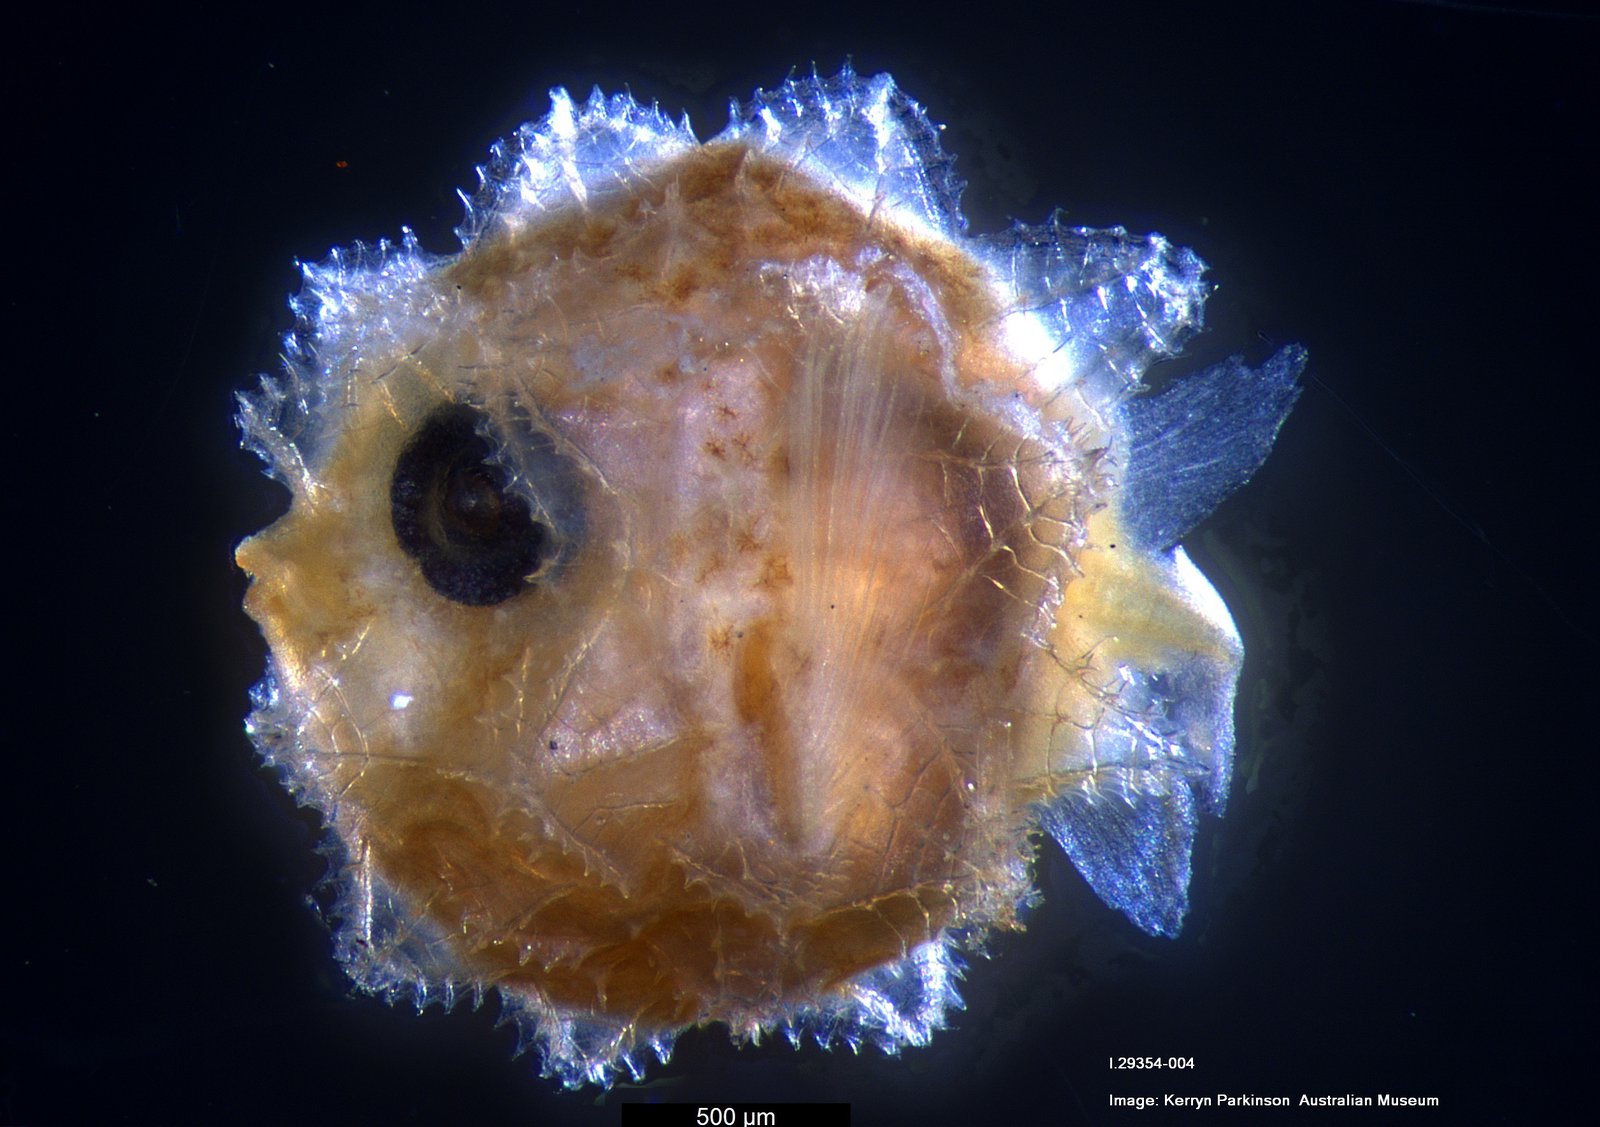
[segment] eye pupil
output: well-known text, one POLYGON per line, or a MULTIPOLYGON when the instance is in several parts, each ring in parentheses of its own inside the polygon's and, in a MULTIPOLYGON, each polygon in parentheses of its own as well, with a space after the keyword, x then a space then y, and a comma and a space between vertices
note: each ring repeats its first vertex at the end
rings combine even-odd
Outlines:
POLYGON ((498 532, 507 512, 502 486, 483 464, 456 466, 448 475, 443 491, 441 512, 447 537, 453 540, 462 539, 489 540, 498 532))
POLYGON ((483 415, 467 405, 451 404, 434 411, 400 452, 391 484, 391 515, 396 538, 405 554, 417 563, 424 578, 438 594, 464 605, 487 606, 504 602, 527 588, 529 577, 538 571, 548 553, 549 529, 534 519, 527 501, 509 490, 506 471, 491 461, 492 448, 482 432, 483 415))

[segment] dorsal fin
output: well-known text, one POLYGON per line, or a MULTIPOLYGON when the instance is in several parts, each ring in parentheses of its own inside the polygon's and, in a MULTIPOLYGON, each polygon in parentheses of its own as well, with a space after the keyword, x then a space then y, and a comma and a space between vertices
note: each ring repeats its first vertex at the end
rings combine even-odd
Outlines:
POLYGON ((1174 545, 1260 468, 1301 389, 1298 381, 1308 359, 1305 348, 1292 344, 1280 350, 1259 368, 1250 368, 1236 355, 1198 374, 1182 378, 1160 394, 1130 398, 1123 407, 1129 433, 1124 485, 1127 505, 1122 518, 1141 548, 1162 552, 1174 545))

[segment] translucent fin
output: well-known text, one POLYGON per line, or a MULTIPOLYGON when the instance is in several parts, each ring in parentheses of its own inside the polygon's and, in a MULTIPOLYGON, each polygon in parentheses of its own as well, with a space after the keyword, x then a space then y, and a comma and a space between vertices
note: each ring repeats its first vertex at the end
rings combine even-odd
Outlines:
POLYGON ((1187 910, 1191 855, 1199 814, 1221 812, 1229 793, 1234 739, 1233 701, 1243 646, 1220 598, 1180 547, 1165 554, 1164 567, 1152 575, 1140 570, 1141 584, 1108 594, 1111 602, 1165 609, 1162 618, 1171 634, 1167 642, 1131 651, 1117 661, 1112 678, 1100 688, 1104 712, 1094 723, 1087 760, 1073 774, 1077 783, 1038 804, 1039 825, 1057 841, 1100 898, 1150 934, 1168 936, 1179 933, 1187 910))
POLYGON ((1187 912, 1192 849, 1197 821, 1196 805, 1190 786, 1180 778, 1167 779, 1165 793, 1086 794, 1073 791, 1044 806, 1039 820, 1105 903, 1124 912, 1140 929, 1152 935, 1176 936, 1187 912))
POLYGON ((1139 546, 1160 552, 1171 547, 1259 469, 1301 390, 1298 382, 1308 357, 1304 348, 1295 344, 1281 349, 1260 368, 1250 369, 1238 355, 1198 374, 1183 378, 1161 394, 1128 399, 1124 409, 1129 434, 1125 470, 1125 522, 1139 546))
POLYGON ((1037 822, 1055 839, 1099 897, 1151 935, 1177 936, 1189 908, 1189 860, 1201 811, 1218 813, 1226 802, 1234 749, 1234 672, 1198 662, 1148 676, 1128 671, 1135 698, 1109 716, 1095 732, 1100 763, 1082 784, 1040 806, 1037 822))

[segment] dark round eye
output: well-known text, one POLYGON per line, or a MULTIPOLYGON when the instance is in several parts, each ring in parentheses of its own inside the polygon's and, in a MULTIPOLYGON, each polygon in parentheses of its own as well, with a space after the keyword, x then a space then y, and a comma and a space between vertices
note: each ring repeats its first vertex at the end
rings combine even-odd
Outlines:
POLYGON ((438 594, 464 605, 487 606, 504 602, 527 588, 529 577, 539 570, 550 551, 550 530, 534 519, 526 499, 507 491, 507 472, 490 461, 490 443, 480 432, 484 417, 472 407, 452 403, 432 413, 399 454, 391 484, 391 515, 396 537, 405 554, 417 563, 425 580, 438 594))

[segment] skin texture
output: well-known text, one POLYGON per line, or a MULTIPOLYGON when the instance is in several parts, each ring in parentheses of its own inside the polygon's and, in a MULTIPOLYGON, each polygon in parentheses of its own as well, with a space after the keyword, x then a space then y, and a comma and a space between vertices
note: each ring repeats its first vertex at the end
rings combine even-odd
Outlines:
POLYGON ((853 976, 899 959, 951 928, 1012 928, 1027 888, 1032 804, 1094 779, 1096 731, 1116 702, 1118 667, 1186 654, 1236 662, 1235 642, 1118 537, 1112 428, 1102 409, 1069 391, 1043 391, 1001 337, 1001 310, 975 264, 950 246, 874 216, 739 143, 719 143, 682 154, 629 191, 483 234, 458 260, 416 282, 412 316, 344 372, 338 428, 294 490, 291 512, 237 552, 253 581, 245 607, 269 638, 279 692, 298 704, 299 777, 347 847, 356 885, 401 905, 398 933, 363 933, 450 980, 499 984, 543 1012, 591 1014, 641 1032, 718 1019, 747 1032, 840 993, 853 976), (488 606, 460 605, 434 591, 395 538, 389 483, 406 444, 435 410, 455 402, 481 410, 496 468, 551 531, 551 553, 513 598, 488 606))

